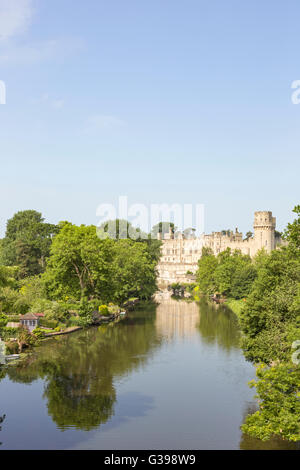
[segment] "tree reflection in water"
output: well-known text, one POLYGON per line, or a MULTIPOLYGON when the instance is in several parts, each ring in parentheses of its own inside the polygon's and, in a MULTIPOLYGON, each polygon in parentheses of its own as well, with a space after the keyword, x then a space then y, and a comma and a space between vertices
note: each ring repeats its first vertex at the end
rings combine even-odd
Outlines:
POLYGON ((223 348, 229 351, 233 348, 238 350, 239 348, 240 339, 241 335, 237 318, 233 312, 225 306, 221 305, 216 305, 208 303, 204 300, 200 300, 199 304, 200 312, 200 317, 198 327, 202 340, 208 343, 216 343, 223 348))
POLYGON ((144 309, 141 313, 137 311, 132 314, 134 321, 130 316, 116 324, 110 324, 96 328, 92 328, 68 335, 50 339, 35 349, 34 353, 14 367, 10 367, 7 372, 11 380, 16 382, 29 383, 41 378, 45 381, 44 397, 47 401, 48 412, 59 428, 63 430, 72 427, 83 430, 91 430, 108 421, 114 413, 114 405, 116 401, 116 393, 114 385, 114 380, 128 374, 133 370, 144 365, 151 352, 160 345, 160 341, 157 337, 155 327, 155 307, 150 304, 146 317, 144 309))

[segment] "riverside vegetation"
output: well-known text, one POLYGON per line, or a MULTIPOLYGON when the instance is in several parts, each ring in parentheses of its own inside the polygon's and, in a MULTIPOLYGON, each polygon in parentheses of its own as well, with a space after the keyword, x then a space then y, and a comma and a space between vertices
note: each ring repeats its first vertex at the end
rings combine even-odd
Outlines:
POLYGON ((260 409, 247 417, 242 430, 252 436, 264 440, 277 436, 292 441, 300 441, 300 370, 299 361, 300 351, 295 349, 300 338, 300 208, 298 204, 293 211, 297 216, 293 223, 289 223, 283 235, 288 244, 267 254, 262 250, 252 259, 238 251, 231 252, 229 248, 215 257, 209 249, 204 248, 197 272, 197 285, 194 290, 194 295, 202 294, 211 295, 217 293, 227 299, 226 303, 238 316, 243 335, 241 344, 246 358, 257 366, 256 372, 257 380, 250 383, 251 388, 255 386, 260 409))
POLYGON ((133 303, 134 299, 149 300, 157 288, 155 267, 159 258, 160 242, 140 235, 136 240, 125 239, 121 229, 128 235, 133 228, 129 222, 116 220, 117 231, 115 239, 110 238, 107 229, 110 225, 103 224, 98 230, 95 226, 75 225, 65 221, 55 225, 46 223, 39 212, 28 210, 19 212, 8 221, 5 236, 0 242, 0 335, 6 342, 7 352, 12 353, 21 352, 24 347, 32 345, 47 332, 64 330, 68 327, 81 326, 88 326, 93 323, 96 311, 100 316, 107 316, 118 313, 123 304, 133 303), (19 322, 20 316, 28 312, 35 313, 44 313, 44 317, 40 320, 40 327, 31 334, 24 328, 7 328, 7 322, 19 322))
MULTIPOLYGON (((42 326, 53 329, 63 329, 69 326, 87 326, 92 323, 95 310, 104 315, 109 315, 131 298, 150 299, 156 288, 156 278, 155 267, 160 255, 160 242, 143 236, 135 241, 122 239, 121 230, 125 226, 118 221, 116 241, 106 237, 109 224, 101 226, 102 236, 98 237, 94 226, 77 226, 64 221, 56 225, 46 224, 39 213, 32 211, 24 211, 16 214, 7 224, 6 236, 0 242, 0 336, 6 340, 9 351, 22 350, 24 346, 34 344, 43 332, 37 330, 32 336, 23 328, 11 329, 6 326, 8 321, 18 321, 19 315, 28 312, 43 312, 42 326), (17 338, 16 342, 8 341, 13 335, 17 338)), ((197 274, 196 284, 187 286, 172 285, 173 294, 181 296, 184 289, 190 291, 196 299, 202 295, 220 294, 226 300, 226 304, 237 314, 243 334, 242 345, 246 359, 257 365, 257 380, 250 385, 256 387, 260 410, 247 417, 242 429, 246 433, 263 440, 276 436, 292 441, 300 441, 300 378, 299 365, 292 358, 294 342, 300 339, 300 205, 293 209, 297 216, 293 223, 289 224, 284 234, 288 244, 268 254, 261 250, 253 260, 237 251, 227 250, 215 257, 208 249, 204 249, 197 274)), ((130 228, 130 223, 125 221, 126 233, 130 228)))

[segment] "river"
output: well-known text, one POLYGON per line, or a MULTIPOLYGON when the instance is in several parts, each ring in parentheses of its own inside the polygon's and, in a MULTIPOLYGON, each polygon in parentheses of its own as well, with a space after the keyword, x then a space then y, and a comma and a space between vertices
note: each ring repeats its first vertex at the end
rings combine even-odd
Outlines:
POLYGON ((1 449, 264 449, 295 449, 295 445, 279 440, 262 442, 241 434, 240 427, 248 413, 257 410, 252 391, 246 383, 255 377, 254 367, 245 361, 239 345, 240 333, 236 316, 225 307, 168 299, 157 305, 149 304, 127 315, 118 322, 46 340, 18 365, 0 370, 0 416, 5 415, 0 432, 1 449))

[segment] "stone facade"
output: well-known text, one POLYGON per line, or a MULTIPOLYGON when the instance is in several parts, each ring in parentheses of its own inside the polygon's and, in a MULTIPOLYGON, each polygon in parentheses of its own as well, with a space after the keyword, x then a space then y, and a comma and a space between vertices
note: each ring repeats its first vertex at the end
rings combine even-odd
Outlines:
MULTIPOLYGON (((231 231, 215 232, 209 235, 203 234, 199 237, 187 238, 181 233, 173 234, 171 230, 164 236, 161 254, 161 258, 157 268, 158 270, 158 286, 164 286, 174 282, 191 282, 196 278, 192 275, 197 272, 198 261, 201 256, 203 247, 210 247, 215 255, 229 248, 233 250, 238 249, 243 253, 253 257, 260 249, 264 248, 269 253, 282 241, 279 239, 275 239, 275 234, 276 220, 270 211, 259 211, 254 213, 254 236, 243 240, 243 234, 236 228, 235 232, 231 231)), ((161 239, 161 234, 158 234, 158 239, 161 239)))

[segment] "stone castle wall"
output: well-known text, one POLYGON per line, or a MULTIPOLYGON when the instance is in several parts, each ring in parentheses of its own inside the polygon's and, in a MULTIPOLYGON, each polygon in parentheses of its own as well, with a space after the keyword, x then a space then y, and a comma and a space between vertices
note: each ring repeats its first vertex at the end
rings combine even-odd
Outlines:
POLYGON ((182 233, 174 235, 171 231, 164 236, 161 252, 161 256, 160 261, 157 267, 158 273, 158 285, 164 286, 174 282, 192 282, 195 277, 188 273, 196 273, 198 266, 198 261, 201 256, 203 247, 210 247, 215 255, 229 248, 233 250, 238 249, 243 253, 253 257, 257 252, 263 248, 269 253, 273 250, 280 241, 275 239, 275 234, 276 220, 270 211, 259 211, 254 213, 254 236, 250 238, 243 240, 243 234, 236 229, 235 231, 214 232, 208 235, 204 234, 196 238, 185 238, 182 233))

